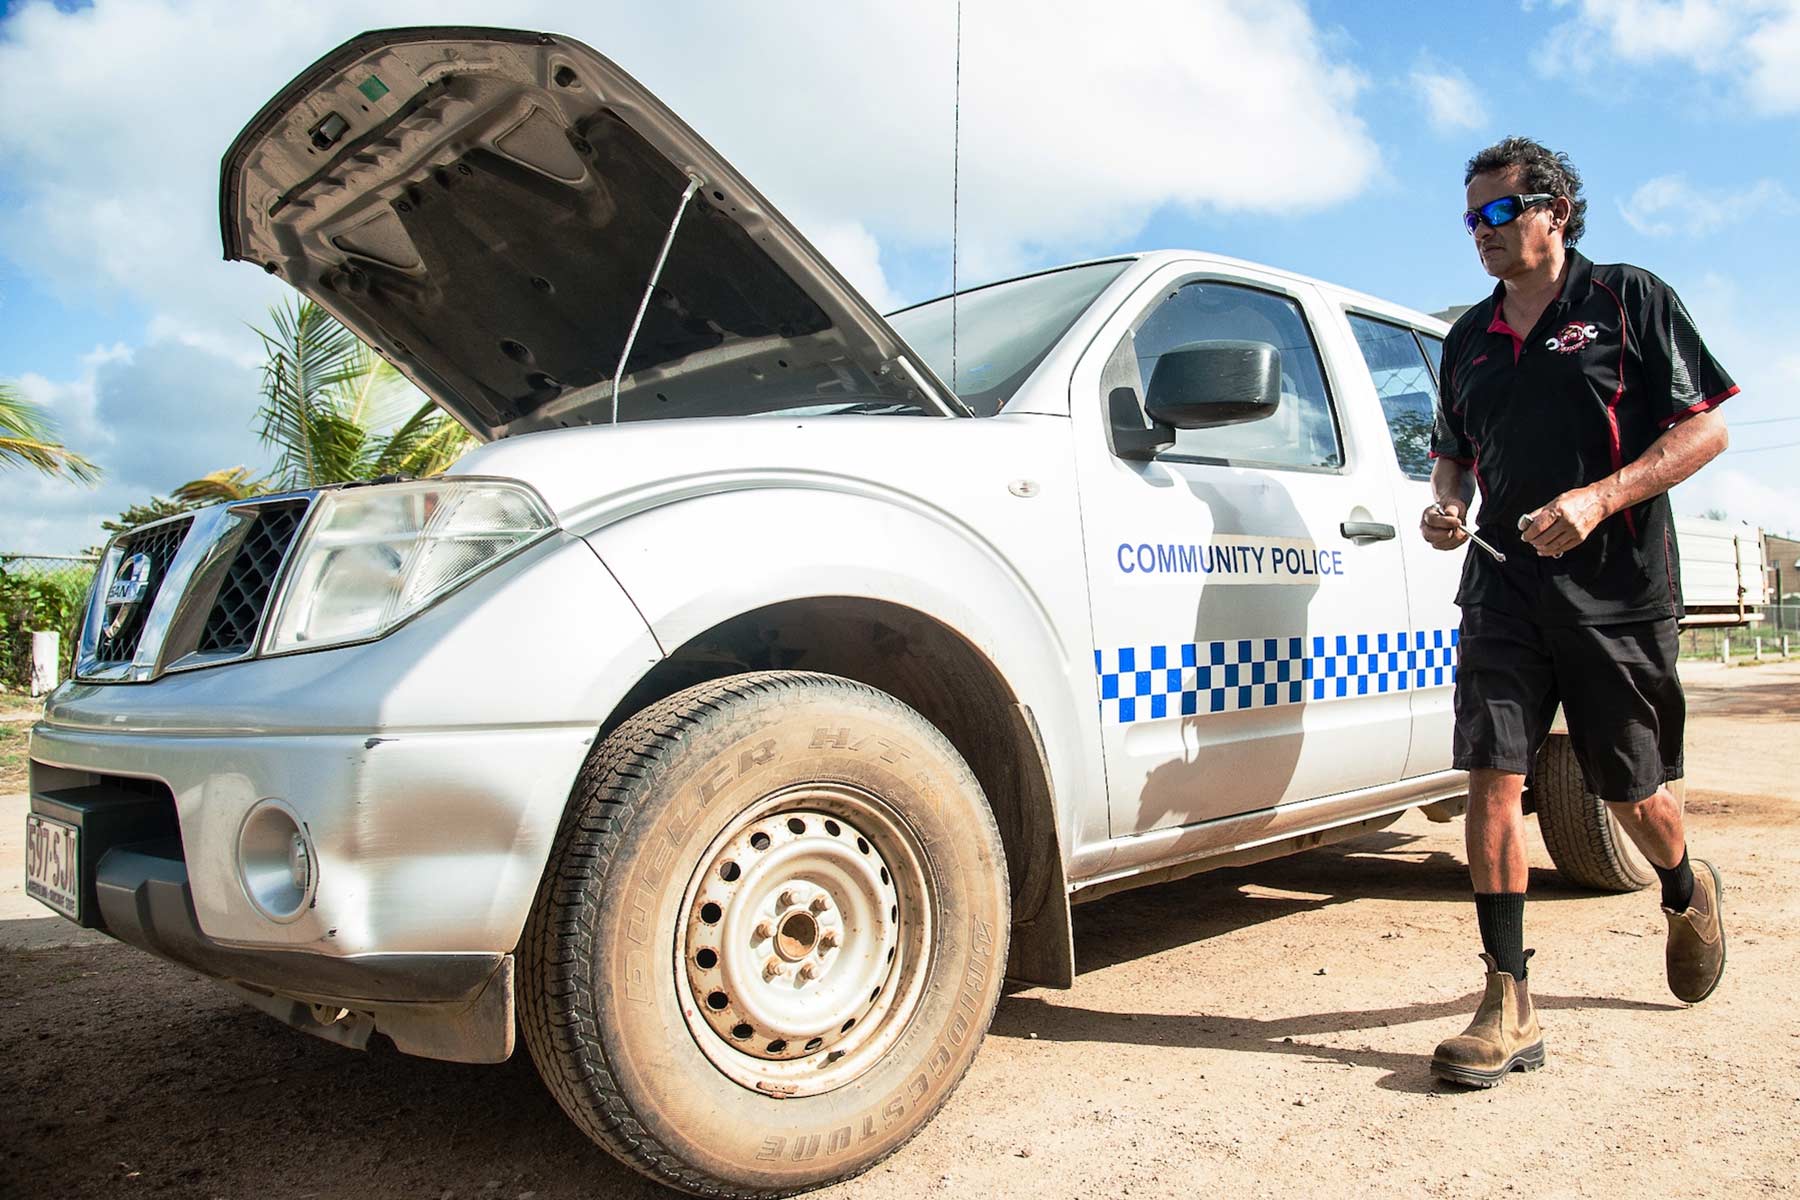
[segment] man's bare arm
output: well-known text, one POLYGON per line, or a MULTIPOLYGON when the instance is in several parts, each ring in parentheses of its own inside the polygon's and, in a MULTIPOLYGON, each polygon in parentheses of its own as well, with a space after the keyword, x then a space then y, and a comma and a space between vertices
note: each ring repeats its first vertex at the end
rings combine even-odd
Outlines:
POLYGON ((1468 537, 1463 521, 1474 493, 1474 479, 1471 471, 1453 459, 1440 457, 1434 461, 1431 479, 1432 489, 1436 504, 1443 509, 1427 508, 1421 516, 1421 534, 1430 545, 1441 550, 1452 550, 1464 544, 1468 537))
POLYGON ((1545 555, 1560 554, 1579 546, 1602 520, 1675 487, 1725 450, 1729 438, 1722 416, 1715 410, 1684 419, 1662 434, 1643 455, 1613 474, 1584 487, 1565 492, 1539 510, 1523 536, 1526 543, 1545 555))

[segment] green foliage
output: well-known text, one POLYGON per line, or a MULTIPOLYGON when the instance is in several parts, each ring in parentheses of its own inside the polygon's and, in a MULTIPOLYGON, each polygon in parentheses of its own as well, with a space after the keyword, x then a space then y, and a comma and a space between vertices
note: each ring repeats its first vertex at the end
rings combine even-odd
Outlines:
POLYGON ((232 468, 219 470, 180 486, 172 494, 173 500, 187 502, 192 506, 238 501, 265 494, 274 490, 270 477, 252 478, 248 467, 240 465, 232 468))
MULTIPOLYGON (((440 473, 472 445, 468 434, 429 403, 409 412, 416 396, 396 370, 322 308, 308 300, 297 300, 271 309, 272 330, 258 330, 268 356, 263 371, 262 439, 279 454, 270 479, 251 484, 268 488, 301 488, 393 474, 424 476, 440 473)), ((177 490, 178 495, 195 494, 207 481, 195 481, 177 490)))
POLYGON ((111 534, 124 532, 150 522, 189 511, 197 505, 191 503, 153 496, 147 504, 132 505, 116 518, 102 522, 102 529, 111 534))
POLYGON ((31 664, 31 632, 41 630, 57 630, 61 635, 61 678, 68 678, 94 566, 86 563, 59 563, 39 569, 17 561, 8 563, 0 574, 0 683, 10 689, 23 691, 29 688, 31 664))
POLYGON ((54 440, 55 422, 36 405, 5 385, 0 383, 0 469, 23 466, 90 485, 97 482, 102 472, 99 467, 87 459, 68 450, 54 440))

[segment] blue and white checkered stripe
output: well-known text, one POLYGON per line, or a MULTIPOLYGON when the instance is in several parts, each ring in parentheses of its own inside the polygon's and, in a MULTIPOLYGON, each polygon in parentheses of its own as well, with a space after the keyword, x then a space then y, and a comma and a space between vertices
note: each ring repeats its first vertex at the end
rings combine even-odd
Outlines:
POLYGON ((1455 679, 1459 630, 1454 628, 1386 633, 1228 640, 1095 651, 1102 719, 1128 724, 1138 720, 1227 712, 1452 685, 1455 679))

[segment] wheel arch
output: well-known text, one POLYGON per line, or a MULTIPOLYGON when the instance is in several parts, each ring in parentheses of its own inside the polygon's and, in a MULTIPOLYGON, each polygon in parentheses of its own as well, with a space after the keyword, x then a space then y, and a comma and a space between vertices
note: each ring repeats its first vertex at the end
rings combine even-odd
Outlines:
POLYGON ((787 669, 814 671, 855 680, 883 691, 915 709, 953 744, 976 775, 993 811, 1005 851, 1013 911, 1007 974, 1018 982, 1066 988, 1073 981, 1073 958, 1064 852, 1054 782, 1034 711, 1021 701, 991 658, 940 619, 898 603, 853 596, 817 596, 779 601, 720 620, 674 647, 626 693, 601 725, 596 745, 639 710, 694 684, 748 671, 787 669))

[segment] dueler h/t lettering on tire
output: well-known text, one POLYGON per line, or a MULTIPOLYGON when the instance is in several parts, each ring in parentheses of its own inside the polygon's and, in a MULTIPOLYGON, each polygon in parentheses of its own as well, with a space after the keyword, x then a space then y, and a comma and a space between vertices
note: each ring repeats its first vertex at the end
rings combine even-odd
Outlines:
POLYGON ((886 694, 836 676, 766 671, 695 686, 644 710, 597 747, 581 773, 524 936, 520 1007, 524 1038, 552 1094, 584 1131, 623 1160, 656 1179, 691 1191, 752 1196, 812 1186, 858 1173, 898 1148, 929 1120, 966 1072, 987 1029, 1003 983, 1009 911, 1001 838, 977 781, 951 744, 917 713, 886 694))

